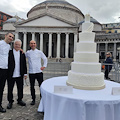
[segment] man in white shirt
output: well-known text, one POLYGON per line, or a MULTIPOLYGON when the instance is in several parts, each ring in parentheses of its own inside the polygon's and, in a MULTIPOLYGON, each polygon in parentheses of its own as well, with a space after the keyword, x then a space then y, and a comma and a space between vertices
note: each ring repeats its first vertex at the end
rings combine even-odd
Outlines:
POLYGON ((8 64, 8 79, 7 77, 8 85, 8 100, 9 102, 7 106, 7 109, 11 109, 14 101, 13 98, 13 90, 15 82, 16 82, 18 95, 18 99, 17 100, 19 105, 24 106, 26 105, 26 103, 22 101, 23 95, 23 76, 26 80, 27 76, 27 72, 26 59, 24 52, 23 54, 21 50, 20 52, 22 42, 20 41, 22 40, 16 39, 14 42, 14 49, 9 51, 8 64))
POLYGON ((30 43, 31 50, 28 50, 26 53, 26 57, 28 58, 29 68, 29 73, 30 83, 30 87, 32 99, 31 105, 34 105, 35 103, 35 97, 36 99, 35 93, 35 89, 34 87, 35 83, 35 79, 37 79, 39 86, 40 88, 40 86, 43 81, 43 75, 42 71, 43 71, 46 66, 47 68, 47 59, 44 53, 41 51, 37 49, 36 48, 36 42, 33 40, 31 40, 30 43), (43 63, 43 67, 41 64, 41 59, 43 59, 44 65, 43 63))
POLYGON ((0 112, 4 112, 3 113, 7 111, 2 107, 2 101, 3 93, 7 77, 8 62, 8 55, 10 48, 10 47, 9 43, 13 41, 14 37, 13 33, 8 33, 5 35, 5 39, 1 41, 0 42, 0 112))

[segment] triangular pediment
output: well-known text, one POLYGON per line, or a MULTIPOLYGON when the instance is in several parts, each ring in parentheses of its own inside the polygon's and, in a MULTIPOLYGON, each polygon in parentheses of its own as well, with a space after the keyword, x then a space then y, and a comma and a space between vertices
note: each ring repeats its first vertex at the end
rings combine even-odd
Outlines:
POLYGON ((34 18, 28 19, 22 22, 17 24, 16 26, 35 26, 39 27, 40 25, 40 27, 45 26, 50 26, 51 28, 51 26, 55 27, 53 26, 57 27, 62 26, 60 27, 64 26, 69 27, 76 26, 76 24, 72 23, 67 21, 54 16, 46 14, 40 16, 38 16, 34 18))

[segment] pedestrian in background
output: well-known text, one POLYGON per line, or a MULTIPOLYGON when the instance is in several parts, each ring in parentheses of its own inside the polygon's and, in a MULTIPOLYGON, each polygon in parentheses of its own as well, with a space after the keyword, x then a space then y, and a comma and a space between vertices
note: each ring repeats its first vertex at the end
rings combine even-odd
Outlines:
POLYGON ((110 78, 108 76, 112 68, 112 67, 113 66, 108 64, 113 64, 112 57, 111 59, 111 54, 112 53, 108 52, 106 54, 106 60, 103 62, 106 64, 105 67, 105 79, 109 79, 110 81, 110 78))

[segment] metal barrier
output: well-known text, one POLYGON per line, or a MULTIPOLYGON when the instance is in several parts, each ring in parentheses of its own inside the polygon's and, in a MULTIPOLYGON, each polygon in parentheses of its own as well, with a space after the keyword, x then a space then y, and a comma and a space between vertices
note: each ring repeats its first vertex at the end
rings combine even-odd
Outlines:
MULTIPOLYGON (((44 80, 47 79, 54 77, 63 76, 67 76, 68 74, 68 72, 71 68, 71 63, 69 62, 70 63, 66 62, 49 62, 43 73, 44 73, 44 80)), ((112 80, 116 82, 120 82, 120 71, 119 73, 120 69, 120 63, 117 62, 112 64, 101 63, 101 66, 106 65, 112 65, 112 68, 109 74, 109 76, 111 79, 112 80)), ((101 71, 105 73, 105 69, 101 69, 101 71)))
POLYGON ((112 64, 101 63, 102 67, 102 71, 103 72, 105 73, 105 68, 103 68, 103 66, 105 66, 109 65, 107 66, 112 65, 112 68, 109 74, 109 76, 111 79, 112 80, 116 82, 120 82, 120 72, 119 74, 120 68, 120 64, 117 62, 112 64))

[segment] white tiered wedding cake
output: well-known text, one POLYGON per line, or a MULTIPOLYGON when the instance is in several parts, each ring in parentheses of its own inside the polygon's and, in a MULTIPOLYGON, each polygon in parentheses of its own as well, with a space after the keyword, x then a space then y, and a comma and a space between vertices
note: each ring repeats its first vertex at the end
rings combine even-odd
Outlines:
POLYGON ((89 14, 85 15, 85 23, 82 24, 82 31, 79 35, 79 43, 77 43, 77 48, 75 53, 74 54, 74 62, 71 63, 71 69, 68 73, 68 76, 67 85, 70 85, 74 87, 74 88, 90 90, 96 90, 105 88, 104 78, 104 74, 101 71, 101 64, 99 62, 99 55, 100 54, 96 53, 96 43, 94 43, 95 35, 95 33, 91 31, 93 31, 94 24, 90 22, 90 15, 89 14))

